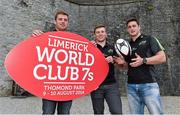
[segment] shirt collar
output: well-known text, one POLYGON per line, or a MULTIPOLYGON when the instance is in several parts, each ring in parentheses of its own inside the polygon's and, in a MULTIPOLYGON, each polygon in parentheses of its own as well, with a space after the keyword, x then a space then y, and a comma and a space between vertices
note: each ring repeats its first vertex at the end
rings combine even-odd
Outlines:
POLYGON ((105 46, 103 47, 101 45, 97 44, 97 47, 101 47, 102 48, 108 47, 109 44, 106 40, 105 46))
POLYGON ((144 35, 142 34, 134 41, 131 39, 130 42, 134 42, 139 41, 137 40, 143 39, 144 35))

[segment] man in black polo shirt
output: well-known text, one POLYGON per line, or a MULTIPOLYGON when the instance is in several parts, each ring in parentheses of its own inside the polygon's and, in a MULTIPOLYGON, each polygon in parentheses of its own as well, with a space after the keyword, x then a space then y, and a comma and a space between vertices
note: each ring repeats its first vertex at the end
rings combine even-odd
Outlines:
POLYGON ((144 114, 144 107, 146 106, 150 114, 163 114, 160 96, 159 87, 154 77, 158 77, 154 67, 154 65, 164 63, 166 60, 164 49, 161 45, 157 39, 151 36, 148 36, 141 34, 140 30, 140 26, 138 20, 134 18, 133 18, 127 21, 127 30, 130 35, 131 38, 130 45, 132 49, 132 55, 127 59, 126 60, 126 64, 122 57, 123 56, 117 57, 115 57, 114 60, 117 63, 122 64, 128 66, 128 98, 130 110, 130 113, 135 114, 144 114))
MULTIPOLYGON (((116 81, 114 74, 113 55, 114 57, 115 53, 114 47, 107 43, 107 36, 106 29, 104 25, 100 25, 96 27, 95 27, 94 31, 95 37, 95 41, 94 41, 98 49, 103 53, 106 58, 107 63, 108 61, 109 67, 109 71, 107 76, 103 82, 96 90, 91 93, 91 97, 93 106, 94 114, 103 114, 104 112, 104 99, 105 99, 109 107, 109 110, 111 114, 122 114, 122 105, 120 96, 120 92, 117 84, 116 81)), ((99 77, 101 77, 100 75, 99 77)))
MULTIPOLYGON (((43 114, 54 114, 56 109, 56 105, 57 107, 57 114, 70 114, 70 109, 72 105, 72 100, 66 101, 56 101, 44 99, 42 99, 42 106, 43 114)), ((69 16, 66 12, 62 11, 58 11, 57 13, 56 11, 54 23, 55 24, 55 28, 52 30, 50 31, 67 31, 67 29, 69 21, 69 16)), ((34 36, 38 36, 42 34, 43 32, 40 30, 34 30, 33 34, 31 35, 34 36)))

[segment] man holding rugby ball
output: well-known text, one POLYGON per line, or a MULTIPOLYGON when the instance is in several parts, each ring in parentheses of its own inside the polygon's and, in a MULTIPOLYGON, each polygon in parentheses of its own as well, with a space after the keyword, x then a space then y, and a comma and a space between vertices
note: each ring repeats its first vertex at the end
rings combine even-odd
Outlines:
POLYGON ((144 114, 144 107, 146 106, 150 114, 163 114, 163 113, 160 96, 159 87, 155 79, 157 77, 158 77, 157 73, 156 73, 154 65, 159 64, 166 62, 166 56, 164 50, 164 49, 156 38, 142 34, 141 34, 139 22, 137 19, 133 18, 127 21, 127 30, 131 38, 130 44, 132 51, 132 55, 128 57, 130 58, 127 60, 121 56, 119 57, 114 57, 114 61, 120 65, 126 66, 128 69, 128 85, 127 83, 128 100, 131 114, 144 114))

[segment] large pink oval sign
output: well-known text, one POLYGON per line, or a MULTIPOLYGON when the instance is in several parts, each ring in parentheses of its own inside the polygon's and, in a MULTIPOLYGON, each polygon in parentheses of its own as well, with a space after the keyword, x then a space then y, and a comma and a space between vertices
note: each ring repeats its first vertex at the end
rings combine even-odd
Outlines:
POLYGON ((5 60, 5 66, 10 76, 22 87, 26 90, 35 95, 39 97, 51 100, 57 100, 61 101, 66 100, 71 100, 85 95, 96 89, 104 80, 108 72, 108 64, 105 60, 103 55, 90 41, 83 37, 79 35, 73 33, 67 32, 49 32, 45 33, 38 37, 32 37, 27 39, 20 43, 14 48, 9 52, 5 60))

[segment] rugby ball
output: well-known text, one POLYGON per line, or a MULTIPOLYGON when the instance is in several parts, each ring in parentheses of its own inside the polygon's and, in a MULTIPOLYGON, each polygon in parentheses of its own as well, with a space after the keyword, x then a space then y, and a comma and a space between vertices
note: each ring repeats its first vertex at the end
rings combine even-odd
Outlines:
POLYGON ((131 56, 132 51, 130 46, 129 42, 123 39, 118 39, 115 44, 115 50, 118 55, 122 55, 124 57, 131 56))

